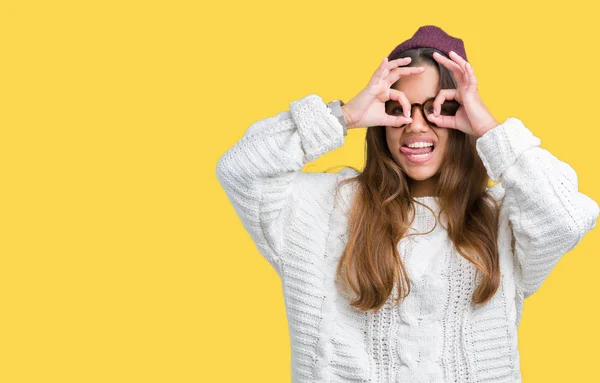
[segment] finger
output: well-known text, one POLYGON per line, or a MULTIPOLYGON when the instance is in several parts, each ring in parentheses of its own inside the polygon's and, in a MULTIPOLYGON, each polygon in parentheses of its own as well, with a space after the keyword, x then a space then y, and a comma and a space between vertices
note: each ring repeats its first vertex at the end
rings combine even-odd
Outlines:
MULTIPOLYGON (((438 52, 434 52, 433 55, 434 59, 435 59, 443 64, 445 64, 445 66, 455 68, 460 70, 461 69, 461 65, 453 60, 438 52)), ((452 55, 452 57, 456 57, 454 56, 452 55)), ((454 53, 453 51, 450 52, 454 53)))
POLYGON ((402 68, 397 68, 391 71, 385 79, 389 87, 398 81, 401 76, 413 74, 419 74, 424 73, 425 69, 424 67, 400 67, 402 68))
POLYGON ((470 63, 465 60, 464 58, 453 51, 450 51, 449 54, 451 58, 459 64, 463 71, 463 76, 464 82, 468 90, 472 91, 477 89, 477 81, 474 74, 474 71, 470 63))
POLYGON ((470 75, 468 72, 467 61, 463 59, 460 55, 456 54, 454 51, 450 51, 450 55, 454 61, 458 63, 462 70, 463 82, 466 89, 469 89, 471 84, 470 83, 470 75))
POLYGON ((389 126, 396 127, 400 127, 408 123, 412 123, 412 118, 409 117, 407 110, 410 110, 410 104, 404 93, 395 89, 389 89, 389 95, 390 99, 397 102, 402 105, 403 111, 403 115, 397 116, 391 115, 386 112, 384 119, 384 125, 389 126))
POLYGON ((440 114, 442 104, 447 100, 456 100, 457 94, 457 90, 455 89, 441 89, 436 97, 433 102, 434 114, 435 116, 439 116, 440 114))
POLYGON ((398 116, 386 115, 385 120, 383 125, 386 126, 396 127, 400 127, 407 124, 412 122, 412 118, 407 118, 404 116, 398 116))
POLYGON ((466 65, 467 61, 461 56, 456 53, 457 52, 451 51, 449 53, 449 57, 464 69, 466 69, 466 65))
POLYGON ((474 70, 468 61, 466 64, 466 69, 468 77, 469 90, 473 91, 477 90, 477 86, 478 82, 476 77, 474 73, 474 70))
POLYGON ((463 75, 464 77, 464 71, 460 65, 452 60, 451 60, 443 55, 439 54, 438 52, 434 52, 433 56, 436 60, 449 69, 452 73, 455 79, 461 84, 464 82, 463 75))
POLYGON ((436 116, 432 114, 428 114, 427 116, 428 120, 429 120, 439 127, 446 128, 452 128, 456 129, 456 125, 455 121, 457 119, 453 116, 448 116, 442 115, 436 116))
POLYGON ((385 57, 380 64, 370 79, 367 86, 370 87, 376 86, 380 81, 383 76, 384 70, 386 69, 387 61, 387 57, 385 57))
POLYGON ((383 70, 380 74, 379 79, 380 80, 387 77, 392 69, 394 69, 400 65, 407 65, 411 60, 410 56, 406 58, 401 58, 397 59, 387 62, 387 60, 383 70))
POLYGON ((380 79, 382 73, 385 69, 387 65, 388 59, 386 56, 382 61, 379 66, 375 72, 372 77, 380 79))
POLYGON ((390 99, 396 101, 401 104, 403 110, 403 114, 405 118, 410 119, 412 122, 411 115, 411 106, 409 101, 404 93, 396 89, 391 88, 389 93, 390 97, 390 99))
POLYGON ((411 59, 410 57, 406 57, 404 58, 400 58, 389 61, 386 65, 389 70, 391 70, 399 66, 400 65, 406 65, 410 63, 411 59))

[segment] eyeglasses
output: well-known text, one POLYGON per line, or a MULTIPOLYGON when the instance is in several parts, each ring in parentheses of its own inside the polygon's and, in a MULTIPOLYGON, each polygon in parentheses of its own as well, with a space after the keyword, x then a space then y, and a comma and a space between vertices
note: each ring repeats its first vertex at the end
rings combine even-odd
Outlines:
MULTIPOLYGON (((440 115, 451 116, 455 116, 461 104, 454 100, 445 100, 442 104, 440 111, 440 115)), ((435 124, 427 119, 426 116, 433 113, 434 109, 433 104, 435 97, 427 100, 423 103, 415 103, 411 104, 411 116, 412 114, 412 108, 418 105, 421 109, 422 114, 428 123, 435 126, 435 124)), ((397 114, 402 115, 404 114, 402 105, 398 105, 394 104, 393 106, 387 108, 386 114, 396 115, 397 114)), ((406 124, 400 125, 405 126, 406 124)))

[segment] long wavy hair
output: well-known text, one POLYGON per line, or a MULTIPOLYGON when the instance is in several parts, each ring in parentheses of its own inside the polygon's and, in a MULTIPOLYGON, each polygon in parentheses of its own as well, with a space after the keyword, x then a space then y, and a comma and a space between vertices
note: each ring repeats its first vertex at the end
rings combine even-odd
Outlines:
MULTIPOLYGON (((378 310, 388 299, 397 284, 398 293, 395 303, 400 303, 410 292, 410 280, 398 251, 397 244, 411 226, 415 211, 414 204, 421 204, 434 213, 429 207, 411 197, 409 180, 403 170, 394 160, 387 145, 385 126, 366 127, 366 164, 364 170, 355 176, 342 180, 338 186, 351 182, 358 183, 348 217, 349 233, 348 242, 337 267, 337 275, 357 296, 350 304, 361 311, 378 310)), ((440 215, 445 214, 448 235, 459 254, 477 267, 476 276, 483 276, 472 296, 472 302, 483 304, 493 297, 500 284, 500 271, 497 245, 498 205, 494 199, 487 191, 489 177, 475 147, 476 137, 455 129, 449 129, 446 153, 440 168, 436 191, 440 209, 436 224, 440 223, 440 215)), ((390 57, 389 61, 402 57, 411 56, 410 66, 432 65, 438 69, 440 89, 456 89, 457 85, 452 73, 432 57, 435 51, 447 56, 435 48, 418 48, 405 51, 396 57, 390 57)))

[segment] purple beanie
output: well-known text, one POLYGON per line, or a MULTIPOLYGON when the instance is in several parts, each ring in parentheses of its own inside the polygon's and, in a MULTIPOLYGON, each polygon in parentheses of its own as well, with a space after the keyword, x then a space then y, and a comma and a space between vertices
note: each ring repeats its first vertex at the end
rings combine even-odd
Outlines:
POLYGON ((419 28, 411 38, 398 45, 388 56, 388 61, 389 61, 399 58, 401 52, 414 48, 425 47, 434 48, 439 50, 449 57, 449 52, 453 51, 467 61, 463 40, 449 35, 440 28, 432 25, 426 25, 419 28))

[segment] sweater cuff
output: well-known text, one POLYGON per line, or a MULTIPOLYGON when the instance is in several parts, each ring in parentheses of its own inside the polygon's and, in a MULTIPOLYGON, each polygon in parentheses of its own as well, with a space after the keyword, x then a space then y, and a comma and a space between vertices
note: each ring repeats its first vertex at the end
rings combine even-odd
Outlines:
POLYGON ((305 162, 309 162, 314 160, 323 154, 344 144, 344 140, 343 127, 324 102, 321 97, 315 94, 311 94, 303 98, 290 103, 290 112, 298 130, 305 156, 305 162))
POLYGON ((476 149, 487 171, 489 177, 495 182, 500 181, 503 173, 510 165, 512 165, 522 152, 533 147, 537 147, 541 145, 541 140, 537 137, 525 126, 521 120, 513 117, 508 117, 505 122, 489 130, 476 140, 476 149))

